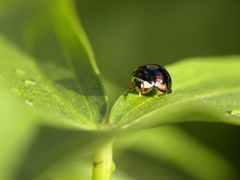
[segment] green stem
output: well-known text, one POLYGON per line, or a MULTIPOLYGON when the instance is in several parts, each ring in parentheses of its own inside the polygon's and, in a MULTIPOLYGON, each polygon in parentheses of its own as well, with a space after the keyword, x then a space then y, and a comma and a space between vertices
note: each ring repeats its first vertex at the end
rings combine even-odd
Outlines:
POLYGON ((113 141, 109 141, 101 146, 96 148, 93 155, 93 167, 92 180, 109 180, 111 179, 111 175, 115 168, 114 164, 112 160, 112 145, 113 141))

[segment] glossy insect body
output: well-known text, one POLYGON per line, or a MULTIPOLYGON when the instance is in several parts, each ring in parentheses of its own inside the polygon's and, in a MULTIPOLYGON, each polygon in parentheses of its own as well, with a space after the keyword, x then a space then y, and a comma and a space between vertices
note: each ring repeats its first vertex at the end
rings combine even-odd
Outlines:
POLYGON ((172 91, 171 89, 172 81, 170 76, 166 69, 162 66, 154 64, 148 64, 150 65, 146 65, 138 67, 132 74, 133 75, 132 80, 132 84, 128 87, 128 91, 131 91, 136 90, 139 94, 139 95, 141 98, 143 93, 144 94, 150 92, 153 88, 154 87, 156 88, 164 94, 158 94, 158 96, 160 100, 162 98, 160 96, 171 93, 172 91))

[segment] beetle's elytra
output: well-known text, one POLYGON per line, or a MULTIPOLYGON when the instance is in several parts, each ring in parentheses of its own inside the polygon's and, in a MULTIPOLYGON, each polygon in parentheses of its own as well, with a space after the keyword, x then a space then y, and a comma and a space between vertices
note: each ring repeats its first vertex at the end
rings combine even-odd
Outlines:
POLYGON ((139 95, 141 98, 143 93, 144 94, 150 92, 153 88, 154 87, 158 90, 162 92, 163 92, 163 94, 159 94, 157 98, 162 99, 160 96, 167 94, 169 94, 172 92, 171 85, 172 87, 172 82, 171 77, 167 70, 162 66, 155 64, 149 64, 147 65, 141 66, 136 69, 132 74, 132 82, 130 86, 129 86, 127 90, 129 91, 133 91, 136 90, 139 94, 139 95))

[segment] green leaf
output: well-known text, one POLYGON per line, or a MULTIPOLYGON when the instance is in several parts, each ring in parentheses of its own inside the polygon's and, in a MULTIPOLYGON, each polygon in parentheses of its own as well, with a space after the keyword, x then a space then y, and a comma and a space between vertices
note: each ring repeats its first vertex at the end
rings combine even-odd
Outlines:
MULTIPOLYGON (((4 146, 0 151, 0 179, 23 179, 28 180, 37 178, 42 179, 47 179, 46 174, 53 167, 69 161, 72 157, 81 157, 92 152, 95 147, 108 141, 124 131, 87 131, 99 128, 106 122, 108 109, 107 100, 99 75, 90 46, 76 15, 71 1, 59 0, 39 0, 33 1, 25 0, 2 3, 5 7, 0 9, 0 79, 5 81, 9 90, 22 99, 25 103, 20 102, 4 89, 0 89, 1 101, 0 106, 1 122, 0 131, 5 135, 1 137, 1 142, 4 146), (56 123, 65 122, 72 126, 76 126, 78 130, 49 127, 44 124, 46 120, 56 123), (39 115, 35 110, 41 112, 39 115)), ((114 105, 109 120, 109 128, 118 127, 122 128, 129 127, 145 128, 164 124, 200 120, 215 122, 222 121, 239 125, 240 93, 238 81, 239 77, 239 57, 234 57, 201 59, 180 62, 167 67, 173 78, 173 93, 164 97, 164 101, 160 101, 154 93, 146 94, 141 100, 136 93, 125 92, 114 105)), ((151 139, 154 135, 148 137, 143 146, 139 146, 143 151, 150 152, 155 148, 143 149, 158 142, 151 139)), ((211 155, 211 162, 219 158, 211 155)), ((221 162, 221 167, 225 167, 225 162, 221 162)))
POLYGON ((164 96, 162 101, 158 99, 156 93, 145 94, 141 99, 136 92, 126 92, 117 100, 112 109, 109 120, 109 124, 118 127, 125 127, 132 126, 133 124, 139 128, 145 128, 163 124, 196 121, 225 122, 240 125, 239 114, 236 114, 240 108, 240 84, 238 82, 240 78, 239 68, 240 68, 240 56, 230 56, 228 57, 219 57, 197 58, 192 59, 179 62, 166 67, 173 79, 173 93, 164 96))
POLYGON ((110 132, 86 131, 82 131, 71 128, 65 129, 57 127, 51 127, 42 122, 41 119, 45 117, 33 110, 26 104, 22 102, 7 90, 0 80, 0 112, 1 116, 0 127, 1 134, 0 141, 3 146, 0 150, 0 179, 20 179, 31 180, 35 178, 46 178, 45 173, 55 166, 57 167, 73 158, 79 158, 90 154, 93 148, 109 140, 112 136, 110 132))
POLYGON ((13 3, 8 6, 0 15, 0 70, 1 76, 7 83, 10 90, 17 95, 23 98, 25 102, 42 112, 53 119, 66 122, 75 126, 86 129, 96 129, 106 120, 108 109, 106 96, 99 75, 92 51, 73 7, 72 1, 56 0, 50 1, 46 0, 30 1, 26 0, 18 2, 17 6, 13 3))

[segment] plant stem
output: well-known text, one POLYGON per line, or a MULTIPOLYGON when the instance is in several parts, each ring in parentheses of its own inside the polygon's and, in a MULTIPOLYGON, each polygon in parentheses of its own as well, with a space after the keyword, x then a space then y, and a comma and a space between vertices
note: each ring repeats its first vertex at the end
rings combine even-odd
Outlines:
POLYGON ((101 146, 96 148, 93 155, 93 167, 92 180, 109 180, 111 179, 111 175, 115 168, 114 164, 112 160, 112 146, 113 140, 106 143, 101 146))

